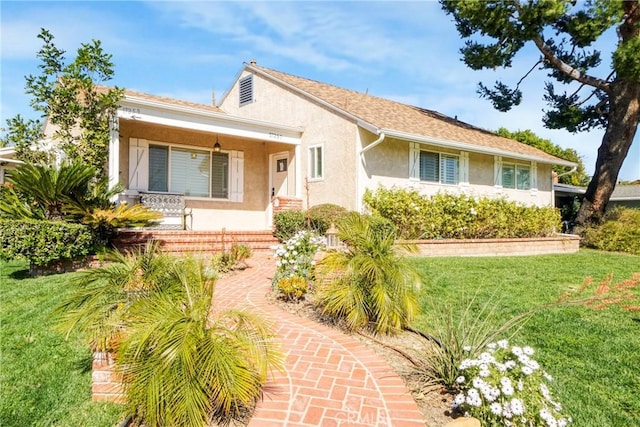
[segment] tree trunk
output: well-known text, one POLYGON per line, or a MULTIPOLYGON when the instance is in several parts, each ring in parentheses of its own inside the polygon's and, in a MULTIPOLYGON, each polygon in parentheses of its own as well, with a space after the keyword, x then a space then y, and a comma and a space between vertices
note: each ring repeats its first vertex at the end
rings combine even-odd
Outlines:
POLYGON ((604 134, 602 143, 598 150, 598 154, 594 174, 588 186, 576 219, 576 227, 579 229, 602 220, 607 204, 615 187, 621 167, 627 155, 635 135, 640 115, 640 82, 620 80, 612 83, 609 95, 609 104, 608 125, 604 134))

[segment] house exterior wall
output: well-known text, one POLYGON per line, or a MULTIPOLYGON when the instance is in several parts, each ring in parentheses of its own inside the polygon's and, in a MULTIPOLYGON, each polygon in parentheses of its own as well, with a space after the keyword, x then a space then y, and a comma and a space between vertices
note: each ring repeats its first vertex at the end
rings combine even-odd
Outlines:
MULTIPOLYGON (((262 230, 270 228, 269 207, 270 203, 269 174, 269 154, 287 152, 292 159, 295 149, 291 145, 220 135, 218 141, 224 150, 235 150, 244 152, 243 202, 237 202, 185 197, 185 207, 192 212, 192 220, 187 218, 187 224, 194 230, 218 230, 223 228, 240 231, 249 230, 262 230)), ((121 119, 119 128, 120 142, 120 182, 129 189, 129 142, 131 138, 147 139, 150 143, 157 143, 196 148, 211 149, 216 140, 212 134, 121 119)))
POLYGON ((304 208, 326 203, 338 204, 352 210, 357 209, 358 201, 356 195, 356 142, 358 138, 358 127, 355 123, 316 103, 256 74, 253 75, 254 102, 239 107, 238 81, 248 74, 245 70, 230 90, 220 106, 227 114, 303 128, 302 142, 299 152, 302 182, 296 183, 296 196, 303 198, 304 208), (324 178, 316 180, 306 180, 309 175, 309 147, 322 145, 324 158, 324 178))
MULTIPOLYGON (((494 183, 494 156, 477 153, 469 153, 469 180, 468 185, 451 185, 420 181, 410 178, 409 164, 410 159, 408 142, 391 138, 387 138, 381 143, 365 153, 365 160, 366 165, 360 177, 360 195, 364 194, 365 188, 374 191, 378 187, 383 186, 388 188, 393 186, 417 189, 420 193, 429 196, 442 192, 453 194, 465 193, 480 197, 506 197, 511 200, 527 205, 548 206, 553 205, 553 197, 551 179, 551 166, 537 163, 537 191, 497 188, 494 183)), ((421 149, 446 154, 460 155, 461 151, 435 146, 421 145, 421 149)), ((376 136, 363 131, 361 138, 367 141, 366 145, 374 140, 376 136)), ((530 164, 525 162, 512 160, 517 163, 530 164)), ((509 162, 511 160, 505 157, 503 161, 509 162)))

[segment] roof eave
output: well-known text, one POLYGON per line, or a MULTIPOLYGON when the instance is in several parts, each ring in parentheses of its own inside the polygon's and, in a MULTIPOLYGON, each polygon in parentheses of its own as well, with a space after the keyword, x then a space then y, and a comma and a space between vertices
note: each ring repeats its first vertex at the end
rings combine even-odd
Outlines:
POLYGON ((535 161, 541 163, 573 167, 577 166, 577 164, 559 158, 551 159, 532 155, 528 155, 506 150, 480 146, 462 142, 447 140, 431 137, 421 135, 417 135, 390 129, 381 129, 387 136, 420 143, 436 145, 451 148, 459 149, 464 151, 501 156, 517 159, 531 161, 535 161))

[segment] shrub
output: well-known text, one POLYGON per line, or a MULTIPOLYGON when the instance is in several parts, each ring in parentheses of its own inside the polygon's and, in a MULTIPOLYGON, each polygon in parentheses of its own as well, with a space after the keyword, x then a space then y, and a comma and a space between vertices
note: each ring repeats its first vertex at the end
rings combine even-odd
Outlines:
POLYGON ((306 229, 306 221, 304 213, 302 211, 294 210, 286 211, 279 212, 274 215, 274 236, 284 242, 285 241, 291 238, 300 231, 306 229))
POLYGON ((8 259, 23 258, 29 261, 32 266, 46 266, 60 260, 71 260, 88 255, 93 248, 94 240, 91 230, 84 225, 72 224, 60 221, 18 220, 0 220, 0 258, 8 259))
POLYGON ((312 274, 312 268, 314 264, 314 257, 316 253, 324 244, 324 239, 312 232, 303 230, 298 233, 277 248, 275 254, 278 259, 276 272, 273 280, 274 286, 281 278, 297 276, 310 279, 312 274))
POLYGON ((201 261, 191 258, 181 259, 159 253, 156 245, 148 245, 145 250, 129 254, 111 253, 112 263, 76 276, 82 285, 59 309, 63 314, 59 328, 68 333, 77 329, 89 337, 93 349, 103 351, 116 348, 116 372, 121 375, 127 401, 125 414, 133 417, 135 425, 156 426, 164 425, 187 426, 204 426, 215 420, 226 426, 233 418, 242 417, 244 409, 253 405, 262 395, 270 369, 282 367, 282 357, 274 341, 271 326, 255 314, 235 309, 213 308, 215 279, 201 261))
POLYGON ((288 301, 292 301, 301 299, 308 292, 309 288, 308 281, 303 277, 297 276, 288 277, 282 278, 277 282, 276 287, 282 298, 288 301))
POLYGON ((530 347, 510 346, 506 339, 486 345, 485 351, 476 358, 463 360, 460 367, 462 374, 457 380, 461 391, 454 400, 454 407, 461 411, 479 419, 483 425, 530 426, 566 426, 571 422, 571 418, 562 415, 562 406, 553 400, 547 382, 552 380, 551 376, 541 369, 539 363, 531 358, 535 351, 530 347))
POLYGON ((366 192, 364 201, 372 212, 388 219, 397 227, 399 237, 403 239, 452 239, 542 237, 551 235, 561 229, 560 216, 558 210, 548 207, 524 206, 502 198, 497 199, 481 198, 477 199, 466 194, 456 195, 439 193, 429 198, 423 197, 414 189, 380 188, 374 193, 366 192))
POLYGON ((606 214, 604 222, 601 225, 586 229, 584 237, 583 245, 597 249, 608 251, 623 252, 640 255, 640 209, 632 208, 616 207, 606 214))
POLYGON ((407 260, 397 252, 395 246, 395 234, 384 227, 376 228, 372 227, 371 217, 352 212, 345 217, 338 226, 338 236, 347 246, 346 250, 329 253, 317 267, 318 285, 316 290, 317 302, 323 313, 343 322, 352 331, 371 327, 376 333, 389 334, 397 333, 410 324, 417 310, 417 300, 416 291, 419 283, 417 274, 407 260))
POLYGON ((337 224, 340 220, 347 212, 346 208, 333 204, 322 204, 311 207, 307 210, 306 214, 309 219, 311 229, 323 236, 332 224, 337 224))

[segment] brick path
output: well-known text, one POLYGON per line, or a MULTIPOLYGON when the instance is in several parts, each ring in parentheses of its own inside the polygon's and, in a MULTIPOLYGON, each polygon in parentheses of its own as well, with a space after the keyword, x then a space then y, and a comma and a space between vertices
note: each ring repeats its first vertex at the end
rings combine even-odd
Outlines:
POLYGON ((249 427, 304 426, 363 426, 424 427, 425 423, 410 393, 399 376, 381 358, 359 341, 338 331, 289 313, 266 301, 265 296, 271 288, 271 280, 275 267, 275 261, 269 254, 257 253, 248 261, 250 267, 242 272, 221 280, 216 284, 215 305, 223 307, 236 306, 258 312, 275 323, 285 357, 285 372, 276 374, 275 378, 270 382, 264 400, 260 401, 249 427))

